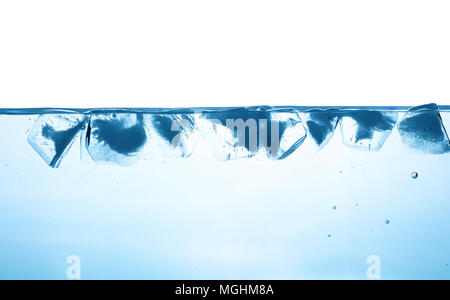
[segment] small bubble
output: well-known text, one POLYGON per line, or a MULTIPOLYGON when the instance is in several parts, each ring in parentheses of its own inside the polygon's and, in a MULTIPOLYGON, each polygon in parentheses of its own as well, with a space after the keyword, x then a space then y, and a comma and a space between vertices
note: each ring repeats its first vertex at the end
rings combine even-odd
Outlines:
POLYGON ((413 172, 412 171, 411 176, 413 179, 417 179, 418 177, 418 173, 417 172, 413 172))
POLYGON ((390 224, 390 220, 386 219, 388 220, 385 220, 385 224, 387 225, 390 224))
POLYGON ((330 234, 329 233, 328 238, 331 238, 332 235, 330 234))
POLYGON ((334 211, 335 210, 338 208, 335 206, 332 207, 334 211))

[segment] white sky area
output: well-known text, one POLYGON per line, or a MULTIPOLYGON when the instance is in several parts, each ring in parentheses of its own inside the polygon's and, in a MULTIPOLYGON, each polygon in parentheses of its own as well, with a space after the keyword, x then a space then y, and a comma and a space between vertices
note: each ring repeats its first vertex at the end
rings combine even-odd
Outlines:
POLYGON ((315 105, 417 105, 433 102, 443 105, 450 105, 450 1, 348 0, 283 1, 249 0, 175 0, 153 1, 46 0, 36 1, 0 1, 0 108, 15 107, 185 107, 190 106, 315 105))

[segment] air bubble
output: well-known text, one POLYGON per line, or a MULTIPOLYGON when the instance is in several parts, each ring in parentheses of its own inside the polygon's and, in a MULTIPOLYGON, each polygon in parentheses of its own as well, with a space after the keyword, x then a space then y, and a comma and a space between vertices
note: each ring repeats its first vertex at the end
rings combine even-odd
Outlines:
POLYGON ((417 179, 418 177, 418 173, 417 172, 413 172, 412 171, 411 176, 413 179, 417 179))

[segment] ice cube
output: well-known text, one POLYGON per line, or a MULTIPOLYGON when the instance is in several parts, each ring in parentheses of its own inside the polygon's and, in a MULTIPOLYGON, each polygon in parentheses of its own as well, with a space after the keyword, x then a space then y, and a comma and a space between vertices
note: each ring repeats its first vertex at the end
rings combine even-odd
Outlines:
POLYGON ((450 151, 449 139, 441 118, 437 104, 429 104, 410 109, 405 115, 399 124, 398 128, 402 142, 406 147, 414 152, 428 154, 442 154, 450 151))
POLYGON ((146 125, 149 131, 149 135, 153 143, 158 144, 159 149, 163 156, 169 158, 175 158, 179 157, 186 158, 190 156, 193 152, 197 143, 199 136, 195 115, 193 113, 179 114, 168 113, 166 114, 150 114, 146 116, 146 125))
POLYGON ((202 135, 217 159, 222 160, 227 160, 251 157, 264 150, 271 159, 282 159, 288 156, 299 147, 306 137, 306 132, 299 116, 296 112, 288 111, 283 112, 279 111, 274 111, 268 107, 258 107, 254 108, 244 108, 234 109, 227 111, 219 111, 203 113, 199 121, 202 135))
POLYGON ((341 130, 344 144, 350 148, 369 151, 379 151, 391 133, 398 119, 398 113, 396 112, 375 111, 369 110, 356 110, 354 111, 344 111, 340 113, 341 117, 341 130))
POLYGON ((213 154, 217 159, 222 161, 252 157, 258 152, 258 129, 260 120, 267 120, 267 112, 256 109, 248 108, 240 108, 223 111, 203 112, 198 121, 199 127, 202 137, 208 145, 213 154))
MULTIPOLYGON (((301 119, 297 112, 291 111, 286 111, 284 112, 271 112, 269 116, 271 130, 267 132, 270 132, 267 138, 271 141, 270 145, 264 144, 269 157, 273 159, 281 160, 284 159, 293 153, 304 141, 307 135, 305 128, 301 119)), ((262 130, 261 126, 260 130, 262 130)))
POLYGON ((125 166, 129 166, 137 162, 140 158, 147 141, 147 133, 145 127, 144 118, 142 114, 119 113, 92 113, 86 134, 86 147, 89 154, 95 162, 125 166))
POLYGON ((84 115, 74 114, 45 114, 39 116, 30 132, 28 136, 28 142, 50 167, 58 168, 62 159, 67 153, 76 137, 86 124, 84 115))
POLYGON ((309 136, 313 139, 319 150, 326 146, 331 139, 338 124, 338 120, 337 111, 333 110, 322 110, 318 109, 316 110, 312 110, 305 114, 305 121, 309 136))

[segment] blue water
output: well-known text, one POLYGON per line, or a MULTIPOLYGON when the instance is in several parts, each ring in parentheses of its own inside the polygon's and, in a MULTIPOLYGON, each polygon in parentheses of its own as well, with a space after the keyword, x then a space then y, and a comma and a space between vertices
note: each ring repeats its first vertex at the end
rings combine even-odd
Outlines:
POLYGON ((79 260, 77 271, 82 279, 368 279, 374 261, 379 261, 375 274, 384 279, 450 279, 450 186, 450 146, 446 128, 450 128, 450 107, 429 104, 418 107, 278 107, 147 109, 28 109, 0 109, 0 279, 67 279, 75 257, 79 260))

